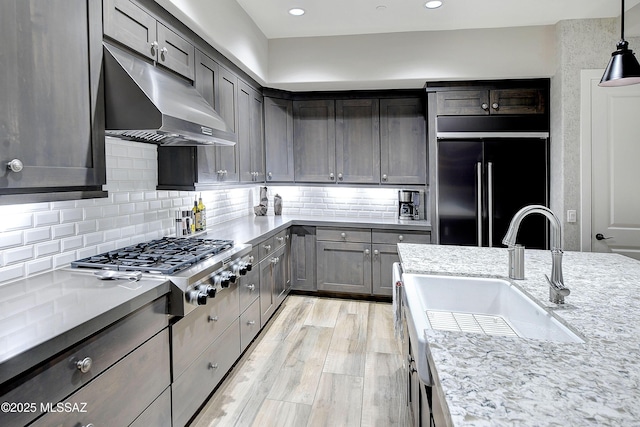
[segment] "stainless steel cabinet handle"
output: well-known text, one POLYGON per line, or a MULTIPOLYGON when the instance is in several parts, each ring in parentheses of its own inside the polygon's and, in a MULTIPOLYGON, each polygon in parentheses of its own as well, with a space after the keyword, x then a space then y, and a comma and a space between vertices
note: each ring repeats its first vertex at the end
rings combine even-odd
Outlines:
POLYGON ((347 236, 346 233, 342 232, 344 233, 340 233, 342 234, 340 235, 342 239, 346 239, 347 236))
POLYGON ((370 255, 370 251, 369 249, 365 249, 364 252, 365 255, 370 255))
MULTIPOLYGON (((268 179, 272 179, 273 177, 273 176, 272 172, 269 172, 268 175, 268 179)), ((258 174, 256 171, 256 176, 257 178, 258 174)))
POLYGON ((208 316, 208 322, 217 322, 219 320, 218 316, 208 316))
POLYGON ((85 358, 76 362, 76 366, 79 371, 83 373, 87 373, 91 369, 92 363, 92 359, 89 357, 85 357, 85 358))
POLYGON ((263 245, 263 248, 268 251, 271 250, 271 245, 266 244, 268 245, 263 245))
POLYGON ((333 180, 335 179, 335 177, 334 173, 330 173, 329 176, 330 179, 333 180))
POLYGON ((493 190, 494 185, 493 180, 493 166, 492 162, 487 162, 487 178, 488 210, 488 241, 489 247, 493 247, 493 227, 494 213, 493 190))
POLYGON ((492 106, 493 109, 498 110, 499 108, 499 104, 497 103, 493 103, 492 106))
POLYGON ((489 107, 487 103, 483 103, 482 105, 481 103, 481 107, 484 111, 488 110, 489 107))
POLYGON ((151 48, 150 51, 152 56, 156 56, 156 52, 158 47, 158 43, 157 41, 153 41, 151 44, 151 48))
POLYGON ((271 261, 272 264, 277 264, 279 262, 279 258, 275 257, 276 258, 272 258, 271 261))
POLYGON ((343 174, 341 173, 338 174, 338 179, 341 180, 343 179, 343 174))
POLYGON ((284 241, 284 237, 280 236, 275 238, 277 239, 276 240, 281 243, 284 241))
POLYGON ((210 362, 208 366, 208 369, 218 369, 218 365, 216 362, 215 364, 210 362))
POLYGON ((21 160, 17 159, 14 159, 7 163, 7 169, 11 170, 13 172, 21 172, 23 169, 23 164, 21 160))
POLYGON ((162 61, 166 61, 166 58, 168 50, 166 47, 162 47, 160 51, 160 57, 162 61))
POLYGON ((374 250, 374 253, 373 251, 374 256, 378 256, 380 254, 379 250, 374 250))
POLYGON ((480 161, 477 164, 477 223, 477 227, 478 247, 482 246, 482 165, 480 161))
POLYGON ((383 174, 382 176, 382 180, 385 181, 388 179, 388 175, 387 174, 383 174))
POLYGON ((255 284, 248 284, 247 287, 250 291, 254 291, 255 289, 255 284))
POLYGON ((404 236, 403 235, 399 235, 398 238, 399 241, 403 241, 404 240, 404 236))
POLYGON ((251 326, 256 324, 256 322, 252 320, 250 321, 249 322, 248 320, 247 325, 251 326))

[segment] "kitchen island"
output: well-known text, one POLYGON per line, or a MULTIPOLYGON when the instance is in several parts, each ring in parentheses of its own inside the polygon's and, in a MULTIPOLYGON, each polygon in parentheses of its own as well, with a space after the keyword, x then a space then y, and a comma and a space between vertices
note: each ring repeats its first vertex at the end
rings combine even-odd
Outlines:
MULTIPOLYGON (((551 251, 527 250, 525 256, 525 280, 512 281, 541 305, 581 335, 585 343, 564 343, 436 330, 424 330, 429 346, 428 357, 434 378, 440 385, 453 426, 640 426, 640 262, 617 254, 565 252, 563 261, 564 283, 571 291, 563 307, 549 302, 549 290, 544 274, 550 275, 551 251)), ((497 277, 507 279, 508 249, 449 246, 399 244, 398 249, 404 273, 456 275, 482 277, 497 277)))

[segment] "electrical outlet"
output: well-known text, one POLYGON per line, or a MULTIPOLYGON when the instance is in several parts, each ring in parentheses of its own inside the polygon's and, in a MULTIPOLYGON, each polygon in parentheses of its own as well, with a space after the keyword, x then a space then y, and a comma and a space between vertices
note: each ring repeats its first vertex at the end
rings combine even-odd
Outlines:
POLYGON ((575 210, 567 210, 567 222, 572 223, 578 222, 577 221, 577 211, 575 210))

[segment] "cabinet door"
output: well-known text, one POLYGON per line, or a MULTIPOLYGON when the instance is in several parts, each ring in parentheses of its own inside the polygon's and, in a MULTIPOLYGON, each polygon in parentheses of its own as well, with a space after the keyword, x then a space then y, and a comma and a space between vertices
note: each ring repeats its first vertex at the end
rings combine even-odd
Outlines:
POLYGON ((422 99, 418 98, 406 98, 404 99, 381 99, 380 104, 380 116, 381 178, 382 184, 426 184, 427 176, 427 142, 425 116, 425 111, 422 99))
POLYGON ((315 227, 294 226, 291 232, 291 261, 292 289, 300 290, 313 291, 317 291, 316 274, 316 231, 315 227))
MULTIPOLYGON (((234 74, 222 67, 219 67, 220 76, 219 79, 219 87, 218 106, 217 111, 224 120, 234 134, 238 134, 239 127, 238 118, 239 101, 238 80, 234 74)), ((238 182, 239 160, 238 145, 243 145, 239 138, 238 143, 233 146, 221 146, 215 147, 216 153, 216 173, 218 177, 218 181, 238 182)), ((248 98, 243 98, 243 109, 248 112, 248 98)))
POLYGON ((375 295, 392 296, 393 289, 392 276, 392 266, 394 262, 399 262, 400 260, 397 251, 397 245, 381 244, 374 244, 372 248, 373 249, 372 276, 372 293, 375 295))
POLYGON ((276 99, 267 97, 264 99, 265 139, 266 177, 267 181, 280 182, 294 182, 293 132, 293 102, 290 100, 276 99))
MULTIPOLYGON (((261 182, 265 182, 264 153, 264 133, 263 110, 263 98, 261 94, 251 88, 250 109, 250 139, 251 143, 249 152, 250 156, 250 177, 253 177, 253 181, 261 182)), ((242 150, 242 146, 239 148, 242 150)))
POLYGON ((301 182, 317 182, 326 183, 335 182, 335 104, 333 100, 306 100, 302 101, 294 101, 293 105, 294 113, 294 150, 295 180, 301 182))
POLYGON ((437 115, 489 115, 489 90, 462 90, 460 91, 445 91, 437 93, 437 115))
POLYGON ((157 62, 160 64, 191 80, 194 80, 195 72, 195 47, 188 41, 159 22, 157 25, 157 37, 159 48, 157 62))
POLYGON ((260 275, 260 304, 261 316, 260 318, 261 328, 265 326, 267 322, 275 310, 274 287, 274 283, 273 279, 274 275, 273 271, 276 263, 275 256, 269 256, 259 263, 260 275))
MULTIPOLYGON (((215 110, 219 104, 218 96, 219 94, 219 77, 220 69, 218 64, 213 59, 196 49, 195 74, 195 88, 215 110)), ((198 183, 212 183, 218 181, 218 177, 215 159, 216 147, 212 146, 197 146, 197 157, 198 183)))
POLYGON ((372 289, 371 270, 371 243, 349 243, 329 241, 317 241, 317 290, 356 294, 371 294, 372 289))
POLYGON ((275 308, 276 310, 286 296, 287 286, 286 268, 288 263, 286 251, 286 245, 276 251, 276 259, 273 271, 273 280, 274 284, 273 289, 274 293, 273 297, 275 302, 275 308))
POLYGON ((104 110, 100 79, 102 59, 102 9, 100 1, 64 0, 29 2, 18 0, 3 1, 0 17, 0 116, 0 162, 5 170, 0 181, 0 194, 40 193, 39 198, 52 200, 50 193, 58 191, 101 191, 106 180, 104 146, 104 110), (6 164, 17 158, 23 165, 22 171, 9 171, 6 164))
POLYGON ((375 99, 355 99, 351 100, 335 100, 336 116, 336 161, 337 183, 380 183, 380 160, 379 101, 375 99))
POLYGON ((545 98, 543 90, 538 89, 503 89, 499 90, 494 90, 490 91, 490 98, 491 114, 543 114, 545 111, 545 98))
POLYGON ((155 18, 129 0, 104 0, 103 6, 104 10, 104 35, 113 39, 121 43, 152 60, 156 60, 158 52, 157 35, 157 22, 155 18))

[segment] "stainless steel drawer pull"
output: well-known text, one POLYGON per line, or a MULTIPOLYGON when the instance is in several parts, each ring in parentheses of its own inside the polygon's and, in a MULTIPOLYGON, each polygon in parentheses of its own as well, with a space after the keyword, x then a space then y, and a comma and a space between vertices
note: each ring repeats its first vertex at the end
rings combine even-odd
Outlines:
POLYGON ((14 159, 7 163, 7 169, 13 172, 17 173, 22 171, 23 169, 23 164, 21 160, 17 159, 14 159))
POLYGON ((268 251, 271 250, 271 245, 263 245, 263 248, 268 251))
POLYGON ((374 250, 374 256, 379 256, 380 253, 379 250, 374 250))
POLYGON ((250 321, 249 322, 248 320, 247 325, 252 326, 256 324, 256 322, 252 320, 250 321))
POLYGON ((250 291, 254 291, 255 289, 255 284, 248 284, 247 287, 250 291))
POLYGON ((217 322, 219 318, 217 317, 219 316, 208 316, 208 322, 217 322))
POLYGON ((218 369, 218 365, 217 363, 215 364, 210 362, 208 366, 208 369, 218 369))
POLYGON ((85 358, 76 362, 76 365, 77 369, 83 373, 87 373, 91 369, 92 363, 92 359, 89 357, 85 357, 85 358))
POLYGON ((365 255, 369 255, 370 254, 370 250, 369 249, 365 249, 364 252, 365 255))
POLYGON ((342 232, 344 233, 341 233, 341 237, 342 239, 346 239, 347 236, 346 233, 342 232))
POLYGON ((284 241, 284 237, 276 237, 276 240, 278 240, 278 242, 282 243, 284 241))
POLYGON ((404 236, 403 235, 399 235, 398 238, 399 241, 403 241, 404 240, 404 236))

